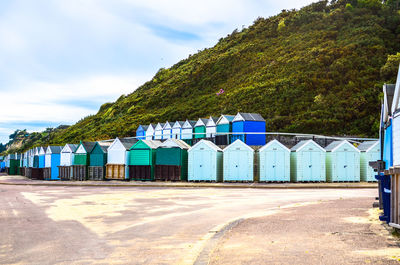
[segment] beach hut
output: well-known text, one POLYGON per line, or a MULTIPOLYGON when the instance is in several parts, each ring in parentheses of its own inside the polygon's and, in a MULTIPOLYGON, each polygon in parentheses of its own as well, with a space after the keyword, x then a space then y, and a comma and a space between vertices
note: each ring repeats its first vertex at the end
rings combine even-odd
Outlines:
POLYGON ((155 164, 156 150, 161 144, 161 142, 156 140, 140 140, 130 148, 129 155, 128 166, 129 164, 129 176, 131 180, 154 180, 154 168, 155 164))
POLYGON ((45 161, 46 147, 40 147, 39 150, 38 157, 39 165, 38 163, 38 168, 44 168, 45 166, 45 161))
POLYGON ((384 99, 384 103, 382 107, 381 116, 381 132, 380 139, 384 141, 380 145, 383 146, 383 150, 381 150, 382 154, 382 158, 385 163, 385 169, 388 169, 393 166, 393 150, 392 131, 393 115, 392 110, 392 106, 395 88, 395 84, 384 84, 383 87, 384 99))
POLYGON ((235 116, 231 115, 221 115, 221 117, 217 120, 216 127, 217 134, 216 137, 216 144, 219 145, 226 145, 230 144, 230 134, 232 131, 232 122, 235 116))
POLYGON ((105 169, 107 161, 107 149, 111 146, 112 142, 108 141, 109 142, 102 141, 104 142, 96 142, 92 150, 89 155, 90 157, 89 162, 88 179, 91 180, 103 180, 105 176, 105 169))
POLYGON ((259 166, 259 171, 260 181, 275 182, 290 182, 290 149, 285 146, 276 140, 273 140, 268 143, 258 150, 259 166))
POLYGON ((265 121, 261 115, 256 113, 243 113, 239 112, 234 118, 232 122, 232 142, 238 139, 244 142, 248 145, 265 145, 266 141, 265 133, 266 131, 266 125, 265 121))
POLYGON ((122 139, 116 138, 107 150, 106 178, 106 179, 110 179, 123 180, 129 179, 129 175, 127 163, 130 149, 138 140, 136 139, 129 138, 122 139))
POLYGON ((45 153, 45 167, 43 172, 44 178, 44 179, 49 180, 58 180, 59 178, 59 172, 58 167, 60 164, 61 154, 61 150, 64 148, 61 146, 48 146, 45 153))
POLYGON ((222 181, 223 177, 223 152, 220 148, 210 141, 208 141, 203 139, 188 150, 188 181, 213 181, 218 182, 222 181))
POLYGON ((164 142, 157 148, 156 153, 155 180, 170 180, 174 181, 183 180, 187 180, 187 166, 188 160, 187 151, 190 147, 188 144, 181 140, 173 139, 169 139, 164 142))
POLYGON ((74 153, 79 145, 73 144, 66 144, 61 151, 60 159, 59 174, 59 178, 62 180, 71 180, 72 178, 72 165, 73 163, 74 153))
POLYGON ((146 132, 146 140, 152 140, 154 139, 155 127, 157 127, 153 124, 149 124, 147 129, 146 132))
POLYGON ((376 161, 380 159, 380 146, 379 141, 366 141, 361 144, 358 147, 361 153, 360 156, 360 169, 361 167, 360 173, 361 181, 367 181, 369 182, 376 181, 375 177, 376 173, 375 173, 373 168, 369 166, 369 162, 374 161, 376 161))
POLYGON ((12 154, 8 155, 8 161, 7 159, 8 167, 8 175, 18 175, 19 173, 20 161, 17 154, 12 154))
POLYGON ((19 165, 20 170, 20 174, 21 176, 25 176, 26 162, 26 153, 23 153, 19 156, 21 157, 20 162, 20 167, 19 165))
POLYGON ((88 167, 90 163, 90 153, 94 147, 96 143, 97 142, 83 142, 81 141, 76 150, 74 153, 74 156, 72 166, 72 179, 82 181, 87 180, 88 172, 88 167))
POLYGON ((139 126, 136 131, 136 138, 139 139, 146 139, 146 132, 149 126, 147 125, 139 125, 139 126))
POLYGON ((193 135, 194 127, 196 123, 196 121, 188 120, 186 120, 182 127, 182 135, 181 139, 187 143, 187 144, 191 145, 193 140, 193 135))
POLYGON ((234 142, 226 147, 223 151, 223 181, 254 181, 254 150, 239 139, 234 142))
POLYGON ((162 139, 167 139, 172 138, 172 127, 171 123, 169 123, 168 121, 164 124, 162 134, 162 139))
POLYGON ((158 123, 155 128, 154 137, 155 140, 159 140, 163 139, 163 128, 165 124, 163 123, 158 123))
POLYGON ((172 138, 177 139, 182 139, 182 131, 183 125, 186 123, 183 121, 176 121, 172 127, 172 138))
POLYGON ((291 148, 291 158, 290 162, 291 168, 291 182, 322 182, 326 181, 326 151, 322 147, 312 140, 303 140, 291 148))
POLYGON ((334 141, 325 148, 326 152, 326 175, 327 181, 332 182, 338 182, 342 181, 351 182, 356 182, 360 181, 360 151, 353 145, 344 139, 343 141, 334 141))
POLYGON ((194 135, 194 139, 206 138, 206 125, 209 119, 201 118, 200 117, 194 126, 194 131, 193 129, 194 135))
POLYGON ((216 126, 218 119, 217 117, 213 117, 211 115, 207 121, 206 126, 206 137, 208 138, 215 137, 217 130, 216 131, 216 126))

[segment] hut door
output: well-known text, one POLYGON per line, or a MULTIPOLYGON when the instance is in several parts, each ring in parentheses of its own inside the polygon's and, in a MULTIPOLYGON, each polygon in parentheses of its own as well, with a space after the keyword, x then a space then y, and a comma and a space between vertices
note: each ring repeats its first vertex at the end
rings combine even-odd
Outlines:
POLYGON ((314 152, 311 152, 311 165, 312 163, 311 171, 312 181, 320 181, 321 179, 321 159, 320 152, 316 151, 312 151, 314 152))
POLYGON ((274 181, 278 181, 282 180, 285 176, 285 167, 284 163, 285 159, 285 155, 284 151, 280 150, 275 152, 275 156, 274 173, 274 181))
POLYGON ((339 181, 347 181, 348 175, 348 164, 351 162, 347 160, 347 152, 337 152, 336 155, 336 171, 331 171, 333 172, 331 173, 336 172, 336 176, 332 175, 332 179, 334 182, 334 180, 339 181))
POLYGON ((312 181, 313 177, 312 172, 313 163, 312 165, 312 152, 306 151, 305 150, 302 154, 303 157, 302 162, 302 175, 300 179, 297 180, 299 181, 312 181))
POLYGON ((197 180, 204 180, 205 176, 204 175, 204 161, 203 163, 204 152, 200 150, 198 150, 194 152, 194 166, 194 179, 197 180))
POLYGON ((272 151, 266 151, 265 155, 264 157, 265 161, 263 161, 265 165, 265 172, 262 172, 265 174, 266 180, 271 181, 276 181, 276 173, 275 169, 276 165, 276 152, 272 151))

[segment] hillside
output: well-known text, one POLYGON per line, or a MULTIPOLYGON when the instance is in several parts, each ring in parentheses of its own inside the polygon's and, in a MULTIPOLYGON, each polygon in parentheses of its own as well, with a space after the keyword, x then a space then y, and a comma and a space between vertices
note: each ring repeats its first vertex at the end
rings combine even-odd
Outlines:
POLYGON ((155 77, 127 96, 122 96, 114 103, 105 103, 96 114, 85 118, 67 129, 54 132, 48 143, 61 144, 83 140, 93 140, 123 136, 134 136, 138 124, 144 124, 189 119, 195 119, 211 115, 234 114, 239 111, 260 113, 267 121, 267 131, 274 131, 344 135, 377 136, 380 110, 380 96, 383 83, 395 78, 390 72, 400 56, 388 57, 400 51, 400 15, 390 0, 383 4, 376 0, 341 0, 330 3, 323 1, 308 6, 300 10, 283 11, 278 15, 268 18, 258 18, 251 26, 240 31, 236 30, 226 37, 221 39, 214 47, 200 51, 168 69, 160 69, 155 77), (221 88, 226 92, 218 96, 216 94, 221 88))

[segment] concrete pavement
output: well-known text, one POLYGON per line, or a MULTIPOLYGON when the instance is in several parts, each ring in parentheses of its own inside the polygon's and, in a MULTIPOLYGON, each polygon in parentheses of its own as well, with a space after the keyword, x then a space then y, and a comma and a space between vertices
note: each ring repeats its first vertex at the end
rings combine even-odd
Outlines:
POLYGON ((47 186, 81 186, 124 187, 159 187, 182 188, 242 188, 265 189, 319 189, 346 188, 350 188, 354 189, 361 188, 363 189, 368 188, 376 189, 378 187, 377 183, 360 182, 348 183, 350 182, 332 183, 256 183, 230 183, 226 182, 220 183, 198 182, 171 182, 157 181, 153 182, 139 181, 52 181, 32 180, 22 176, 16 176, 0 175, 0 185, 24 185, 47 186))
MULTIPOLYGON (((209 246, 216 234, 228 224, 238 219, 251 220, 256 217, 260 218, 271 217, 284 233, 288 221, 283 216, 291 209, 311 207, 315 217, 329 209, 343 208, 342 203, 350 202, 349 208, 359 208, 361 213, 368 211, 378 192, 373 189, 244 189, 189 188, 135 187, 39 186, 0 185, 0 264, 192 264, 196 262, 209 246)), ((336 227, 338 232, 343 231, 343 225, 335 219, 326 218, 322 221, 330 227, 336 227)), ((267 229, 261 230, 255 229, 254 242, 259 242, 257 237, 269 233, 267 229)), ((297 227, 299 235, 307 235, 312 230, 308 227, 297 227)), ((220 256, 228 259, 223 260, 231 264, 237 262, 234 254, 231 260, 221 252, 220 256)), ((293 215, 291 223, 300 222, 303 214, 293 215)), ((248 253, 244 251, 243 255, 262 257, 257 251, 248 253)), ((209 254, 215 251, 213 246, 210 251, 205 253, 215 263, 215 256, 209 254)), ((246 249, 247 241, 243 240, 235 243, 246 249)), ((371 235, 371 242, 380 241, 382 237, 371 235)), ((348 210, 345 215, 351 219, 355 215, 348 210)), ((218 240, 214 247, 224 250, 218 240)), ((379 256, 382 261, 390 260, 388 256, 379 256)), ((349 248, 356 251, 360 249, 350 244, 349 248)), ((391 246, 376 245, 382 250, 391 246)), ((295 240, 290 246, 295 249, 295 240)), ((290 251, 291 255, 295 255, 297 251, 290 251)), ((316 245, 321 241, 315 240, 316 245)))

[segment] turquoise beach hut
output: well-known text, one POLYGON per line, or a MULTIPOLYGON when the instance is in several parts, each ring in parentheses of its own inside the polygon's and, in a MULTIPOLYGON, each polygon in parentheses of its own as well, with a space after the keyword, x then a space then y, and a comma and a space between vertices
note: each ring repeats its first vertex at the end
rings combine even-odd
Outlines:
POLYGON ((217 120, 216 127, 216 133, 217 131, 216 140, 216 144, 219 145, 226 145, 230 144, 230 134, 232 131, 232 122, 235 116, 231 115, 221 115, 221 117, 217 120))
POLYGON ((369 166, 369 162, 374 161, 376 161, 380 159, 380 146, 379 141, 366 141, 359 145, 358 148, 361 152, 360 157, 360 174, 361 181, 367 181, 369 182, 376 181, 375 177, 376 173, 373 168, 369 166))
POLYGON ((275 182, 277 181, 282 182, 290 182, 290 149, 289 149, 278 141, 276 140, 272 140, 261 148, 260 148, 258 152, 259 164, 259 171, 260 181, 275 182))
POLYGON ((342 181, 351 182, 356 182, 360 181, 360 151, 353 145, 346 140, 341 141, 335 141, 330 144, 325 148, 326 152, 326 174, 328 182, 338 182, 342 181))
POLYGON ((254 179, 253 164, 254 166, 254 150, 239 139, 234 142, 226 147, 223 151, 223 181, 253 181, 254 179))
POLYGON ((312 140, 303 140, 291 148, 291 182, 326 182, 326 151, 322 147, 312 140))
POLYGON ((223 152, 221 148, 220 148, 210 141, 202 139, 196 144, 188 150, 188 181, 213 181, 218 182, 222 181, 223 177, 223 170, 222 166, 223 162, 223 152))

